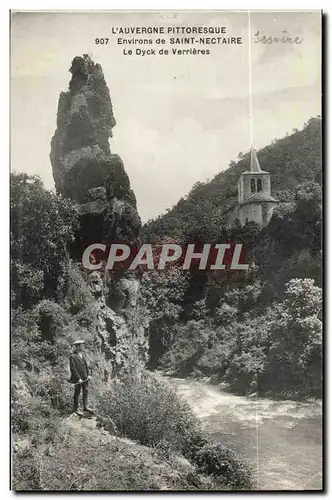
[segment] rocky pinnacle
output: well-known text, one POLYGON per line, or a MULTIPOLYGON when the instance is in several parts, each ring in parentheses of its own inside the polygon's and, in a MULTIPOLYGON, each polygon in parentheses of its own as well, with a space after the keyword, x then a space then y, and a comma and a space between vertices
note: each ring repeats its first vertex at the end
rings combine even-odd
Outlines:
POLYGON ((77 242, 81 251, 86 244, 102 241, 108 243, 115 240, 136 241, 141 223, 136 208, 136 200, 121 158, 116 154, 111 153, 109 141, 112 137, 112 131, 116 123, 109 91, 100 65, 93 62, 89 55, 84 54, 83 57, 74 57, 69 71, 72 75, 68 92, 60 92, 57 117, 57 128, 52 139, 50 156, 56 190, 58 194, 71 199, 77 203, 81 221, 81 226, 77 242))

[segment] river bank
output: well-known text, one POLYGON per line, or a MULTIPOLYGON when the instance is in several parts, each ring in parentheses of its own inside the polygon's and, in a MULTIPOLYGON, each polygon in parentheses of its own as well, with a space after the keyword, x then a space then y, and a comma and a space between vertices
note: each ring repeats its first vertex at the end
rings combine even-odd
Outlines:
POLYGON ((255 472, 256 488, 262 490, 318 490, 322 488, 322 402, 301 402, 290 400, 278 401, 265 398, 238 396, 225 391, 216 386, 197 380, 174 378, 157 373, 157 377, 174 386, 179 394, 186 400, 201 421, 207 433, 216 440, 220 440, 250 462, 255 472))

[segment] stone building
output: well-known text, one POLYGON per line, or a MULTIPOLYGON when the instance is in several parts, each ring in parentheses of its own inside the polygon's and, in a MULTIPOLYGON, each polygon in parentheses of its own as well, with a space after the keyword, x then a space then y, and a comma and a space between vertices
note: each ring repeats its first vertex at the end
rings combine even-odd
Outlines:
POLYGON ((271 218, 274 208, 279 202, 271 196, 271 177, 269 172, 261 170, 256 152, 252 147, 250 155, 250 170, 242 173, 238 181, 238 201, 228 212, 227 216, 228 224, 232 225, 237 218, 243 226, 248 222, 253 221, 257 223, 260 227, 266 226, 271 218))

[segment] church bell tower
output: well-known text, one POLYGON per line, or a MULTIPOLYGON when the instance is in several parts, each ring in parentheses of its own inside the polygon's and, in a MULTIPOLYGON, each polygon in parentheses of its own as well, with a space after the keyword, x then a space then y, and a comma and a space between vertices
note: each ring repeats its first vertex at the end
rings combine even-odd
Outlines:
POLYGON ((242 173, 238 181, 238 203, 237 214, 233 213, 232 219, 238 218, 243 226, 250 221, 256 222, 260 227, 264 227, 270 220, 274 208, 279 202, 271 196, 271 178, 270 173, 261 169, 255 149, 251 147, 250 156, 250 165, 249 170, 242 173))

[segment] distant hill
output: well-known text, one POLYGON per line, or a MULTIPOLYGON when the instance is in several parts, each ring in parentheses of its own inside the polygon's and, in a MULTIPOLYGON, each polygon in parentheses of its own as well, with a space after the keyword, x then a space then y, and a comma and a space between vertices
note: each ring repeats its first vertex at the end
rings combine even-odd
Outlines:
MULTIPOLYGON (((294 129, 292 134, 286 136, 257 151, 257 155, 262 169, 271 173, 272 195, 281 201, 293 201, 293 195, 296 188, 303 181, 311 180, 321 184, 321 171, 322 167, 321 148, 321 117, 310 118, 301 131, 294 129)), ((164 214, 146 223, 142 231, 144 238, 148 238, 154 235, 161 237, 167 236, 181 240, 185 234, 185 228, 193 218, 205 214, 211 217, 213 212, 215 218, 221 222, 223 212, 230 208, 237 199, 237 182, 241 173, 249 168, 250 155, 248 151, 246 154, 239 153, 237 162, 231 162, 229 168, 219 173, 208 183, 196 182, 187 197, 181 198, 173 208, 164 214)))

